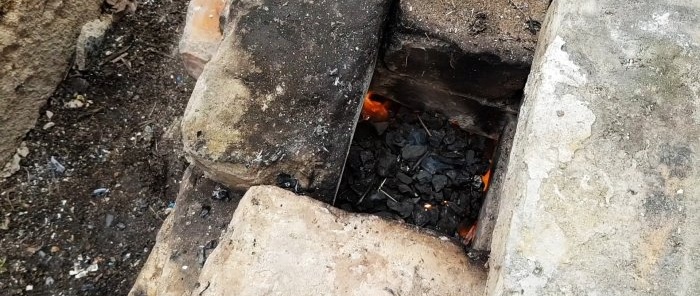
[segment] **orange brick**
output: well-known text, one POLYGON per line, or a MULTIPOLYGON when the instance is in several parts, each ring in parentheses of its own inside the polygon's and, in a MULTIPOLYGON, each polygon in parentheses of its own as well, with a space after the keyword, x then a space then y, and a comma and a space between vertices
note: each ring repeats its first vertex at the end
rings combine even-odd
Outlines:
POLYGON ((185 27, 179 45, 180 54, 186 69, 193 77, 197 78, 202 72, 204 66, 211 58, 216 51, 222 39, 222 33, 220 27, 220 17, 229 0, 191 0, 188 8, 185 27))

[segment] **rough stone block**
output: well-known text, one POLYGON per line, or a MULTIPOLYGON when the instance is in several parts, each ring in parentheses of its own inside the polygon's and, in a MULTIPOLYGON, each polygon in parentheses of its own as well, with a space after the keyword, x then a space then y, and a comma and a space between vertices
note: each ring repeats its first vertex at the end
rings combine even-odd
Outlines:
POLYGON ((700 46, 700 3, 696 1, 643 1, 554 1, 543 29, 527 87, 504 185, 504 192, 492 245, 488 290, 493 295, 700 295, 700 237, 697 228, 700 223, 700 156, 700 46))
POLYGON ((99 16, 101 0, 73 1, 36 1, 32 2, 12 0, 2 0, 0 4, 0 82, 0 155, 0 167, 4 166, 11 158, 24 135, 34 126, 39 115, 39 110, 64 76, 75 48, 75 41, 84 23, 99 16))
POLYGON ((222 32, 223 32, 222 15, 226 7, 230 6, 230 0, 191 0, 189 3, 186 18, 186 23, 179 44, 179 51, 185 67, 189 74, 195 78, 199 77, 202 72, 205 65, 209 61, 216 51, 223 37, 222 32))
POLYGON ((240 199, 240 195, 236 196, 232 195, 226 200, 216 200, 211 198, 212 192, 217 189, 217 184, 203 177, 201 171, 191 166, 185 171, 176 200, 175 207, 163 223, 157 237, 156 242, 129 295, 186 295, 194 289, 205 261, 219 242, 219 238, 228 225, 240 199))
POLYGON ((194 89, 183 119, 183 141, 190 160, 204 168, 213 179, 238 188, 243 188, 257 184, 275 184, 279 174, 290 174, 310 194, 330 200, 335 195, 354 128, 359 115, 362 100, 372 75, 382 27, 389 5, 389 0, 317 1, 289 1, 284 5, 272 0, 259 1, 240 1, 232 4, 229 16, 231 26, 217 52, 200 77, 194 89))
POLYGON ((242 199, 221 242, 208 259, 200 275, 198 287, 191 295, 387 295, 479 295, 483 293, 485 275, 483 267, 471 265, 460 246, 445 238, 440 238, 400 223, 362 214, 350 214, 307 197, 299 196, 279 188, 270 186, 257 186, 250 189, 242 199))

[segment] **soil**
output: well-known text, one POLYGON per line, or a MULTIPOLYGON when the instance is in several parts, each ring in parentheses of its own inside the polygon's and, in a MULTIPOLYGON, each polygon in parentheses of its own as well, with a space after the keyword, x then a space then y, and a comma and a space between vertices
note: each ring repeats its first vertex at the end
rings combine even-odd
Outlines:
POLYGON ((171 210, 186 164, 173 137, 178 135, 178 117, 182 114, 195 80, 187 75, 176 54, 177 42, 184 23, 187 1, 141 1, 137 11, 116 21, 93 58, 90 70, 82 72, 71 71, 49 100, 38 123, 25 139, 30 155, 22 161, 20 171, 0 184, 0 294, 8 295, 126 295, 155 242, 155 236, 163 220, 171 210), (83 107, 69 108, 64 104, 77 98, 84 98, 83 107), (43 129, 51 121, 55 126, 43 129))

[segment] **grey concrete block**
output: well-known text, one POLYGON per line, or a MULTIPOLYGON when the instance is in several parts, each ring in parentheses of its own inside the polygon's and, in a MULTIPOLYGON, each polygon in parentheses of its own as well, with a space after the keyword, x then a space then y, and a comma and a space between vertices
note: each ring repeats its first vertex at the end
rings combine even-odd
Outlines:
POLYGON ((682 1, 672 4, 667 1, 554 1, 544 26, 528 83, 506 176, 504 192, 494 237, 488 287, 490 295, 700 295, 700 234, 696 231, 700 221, 700 186, 699 179, 700 123, 700 2, 682 1))
POLYGON ((414 227, 368 215, 348 213, 307 197, 299 196, 279 188, 270 186, 257 186, 251 188, 241 201, 221 242, 208 259, 199 278, 199 287, 191 295, 437 295, 482 295, 485 276, 483 267, 471 265, 460 246, 445 238, 441 238, 421 231, 414 227))

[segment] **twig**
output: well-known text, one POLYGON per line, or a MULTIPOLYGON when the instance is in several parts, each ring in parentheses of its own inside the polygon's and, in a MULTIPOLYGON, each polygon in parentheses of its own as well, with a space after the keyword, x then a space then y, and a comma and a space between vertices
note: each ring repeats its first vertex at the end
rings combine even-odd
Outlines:
POLYGON ((431 137, 432 137, 432 135, 430 131, 429 131, 427 127, 422 120, 420 116, 421 115, 416 114, 417 117, 421 125, 425 130, 426 131, 428 136, 431 137))
POLYGON ((127 52, 131 47, 131 45, 129 45, 122 48, 111 54, 102 61, 99 65, 101 66, 119 57, 123 54, 127 52))
POLYGON ((149 208, 151 211, 155 216, 157 218, 162 221, 164 221, 164 218, 163 220, 149 204, 149 208))
POLYGON ((427 153, 424 153, 422 157, 415 163, 411 169, 411 171, 415 170, 426 157, 428 156, 429 152, 425 152, 427 153))
POLYGON ((387 179, 386 177, 381 183, 377 190, 385 195, 390 199, 395 202, 398 203, 398 201, 393 197, 382 189, 383 186, 387 179))

